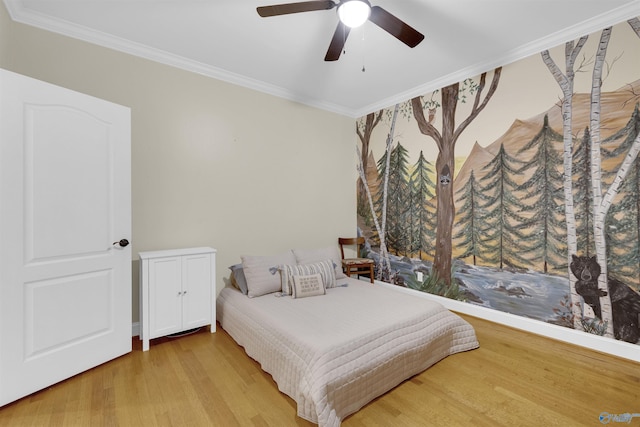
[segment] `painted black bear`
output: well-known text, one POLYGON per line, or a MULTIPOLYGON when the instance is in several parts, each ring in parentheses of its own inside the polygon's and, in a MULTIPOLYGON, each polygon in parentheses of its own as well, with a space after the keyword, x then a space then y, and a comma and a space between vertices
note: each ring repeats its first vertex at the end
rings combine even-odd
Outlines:
MULTIPOLYGON (((634 291, 628 286, 613 277, 608 277, 608 286, 611 300, 614 334, 614 338, 636 344, 640 338, 640 295, 634 291)), ((575 287, 576 291, 593 310, 597 317, 601 318, 600 296, 606 296, 607 292, 598 288, 598 278, 601 273, 601 268, 597 262, 596 256, 589 257, 573 255, 570 268, 577 280, 575 287)))

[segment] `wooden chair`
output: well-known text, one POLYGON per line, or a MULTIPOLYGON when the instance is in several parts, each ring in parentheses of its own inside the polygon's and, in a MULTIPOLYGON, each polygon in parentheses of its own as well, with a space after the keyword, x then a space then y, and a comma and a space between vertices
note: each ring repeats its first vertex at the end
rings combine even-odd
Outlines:
POLYGON ((356 238, 338 238, 338 242, 340 246, 342 261, 342 267, 345 274, 350 277, 352 274, 369 276, 372 284, 374 281, 374 260, 367 258, 359 258, 361 245, 364 245, 365 241, 364 237, 358 237, 356 238), (344 249, 345 246, 354 246, 355 244, 357 258, 345 258, 344 249))

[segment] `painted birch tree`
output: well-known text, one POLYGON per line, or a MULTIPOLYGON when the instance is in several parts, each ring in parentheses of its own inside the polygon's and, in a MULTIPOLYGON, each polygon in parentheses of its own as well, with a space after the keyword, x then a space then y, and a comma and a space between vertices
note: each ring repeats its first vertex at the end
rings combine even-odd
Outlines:
POLYGON ((565 43, 565 62, 566 74, 563 73, 551 57, 548 50, 543 51, 541 55, 543 61, 548 68, 561 89, 563 94, 562 110, 563 124, 563 164, 564 168, 563 185, 565 200, 565 210, 567 234, 567 269, 570 286, 571 303, 573 318, 573 325, 575 329, 582 330, 582 305, 580 295, 576 292, 575 285, 577 280, 573 275, 569 267, 572 260, 572 256, 577 254, 577 240, 573 193, 573 176, 572 172, 573 156, 572 107, 575 72, 574 67, 577 57, 587 40, 587 36, 583 36, 576 43, 572 41, 565 43))
MULTIPOLYGON (((601 160, 601 153, 600 116, 602 76, 608 44, 611 36, 612 28, 608 27, 602 31, 595 59, 594 69, 592 75, 590 120, 591 138, 592 143, 591 149, 592 184, 594 211, 594 239, 597 261, 601 267, 601 274, 598 278, 598 287, 601 291, 600 302, 602 314, 602 320, 606 325, 605 336, 614 338, 611 299, 608 285, 605 222, 608 211, 624 180, 631 168, 640 150, 640 134, 635 140, 621 164, 613 181, 605 193, 603 191, 601 160)), ((631 19, 629 23, 640 38, 640 27, 635 20, 631 19)))
MULTIPOLYGON (((366 171, 368 170, 368 162, 370 151, 371 136, 377 125, 381 122, 383 115, 383 111, 381 110, 376 113, 368 113, 364 120, 356 123, 356 133, 361 144, 361 148, 358 155, 359 160, 366 175, 366 171)), ((365 208, 366 194, 365 188, 367 184, 365 180, 360 179, 358 182, 358 212, 363 213, 365 208)))
MULTIPOLYGON (((363 160, 364 155, 356 144, 359 162, 357 167, 360 178, 364 184, 365 189, 372 217, 380 242, 380 264, 376 275, 379 280, 388 280, 391 272, 391 265, 385 237, 386 223, 386 210, 388 195, 388 188, 391 150, 394 137, 395 125, 399 109, 399 104, 396 104, 392 118, 390 130, 387 136, 385 153, 386 161, 385 172, 382 178, 383 182, 380 196, 382 200, 382 206, 379 220, 376 211, 373 197, 366 179, 366 171, 363 160)), ((382 116, 382 112, 380 112, 380 117, 382 116)), ((374 123, 378 124, 379 120, 374 123)))
POLYGON ((436 209, 437 225, 435 255, 433 263, 433 272, 447 287, 451 286, 452 256, 452 233, 455 214, 453 183, 453 179, 455 172, 455 145, 460 136, 486 106, 494 94, 499 84, 502 68, 498 67, 494 70, 492 81, 486 94, 483 99, 483 94, 486 84, 487 73, 481 73, 479 84, 474 89, 475 95, 472 107, 468 116, 456 128, 456 112, 461 92, 460 83, 456 83, 441 89, 441 101, 442 125, 439 131, 425 116, 424 110, 426 105, 421 97, 416 97, 411 100, 413 115, 422 134, 434 140, 438 148, 438 155, 436 161, 436 197, 437 205, 436 209))
POLYGON ((373 196, 372 195, 368 184, 364 167, 362 160, 362 154, 359 146, 356 144, 356 149, 358 157, 358 162, 357 169, 360 179, 364 184, 364 193, 370 209, 373 223, 376 230, 381 237, 380 248, 380 259, 379 264, 384 263, 390 270, 390 262, 388 257, 388 253, 386 249, 386 244, 384 240, 384 234, 381 226, 375 211, 373 196))
MULTIPOLYGON (((597 261, 602 272, 598 279, 598 287, 601 291, 600 303, 603 321, 606 325, 606 336, 613 337, 613 322, 607 275, 605 224, 607 213, 640 149, 640 136, 636 138, 619 168, 614 179, 607 192, 603 194, 602 183, 600 128, 600 113, 602 77, 607 49, 611 34, 611 27, 602 30, 592 73, 590 121, 590 159, 593 208, 593 230, 597 261)), ((572 115, 573 82, 575 74, 574 66, 577 56, 587 40, 586 36, 579 39, 576 45, 572 42, 565 43, 565 55, 566 75, 562 73, 547 51, 542 52, 542 58, 561 88, 564 96, 562 105, 564 145, 564 181, 566 225, 567 223, 568 265, 573 255, 577 253, 576 222, 575 217, 572 184, 573 140, 571 119, 572 115)), ((571 297, 574 329, 582 329, 581 320, 583 316, 581 299, 575 290, 576 279, 568 268, 571 297)), ((636 33, 640 38, 640 22, 635 18, 628 21, 636 33)))

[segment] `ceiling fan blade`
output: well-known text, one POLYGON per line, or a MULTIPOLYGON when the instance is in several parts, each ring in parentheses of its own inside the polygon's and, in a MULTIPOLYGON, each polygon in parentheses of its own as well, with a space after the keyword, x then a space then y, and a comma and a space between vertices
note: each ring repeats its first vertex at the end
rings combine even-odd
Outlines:
POLYGON ((346 27, 340 20, 332 39, 325 57, 325 61, 334 61, 338 60, 343 50, 345 43, 350 31, 350 27, 346 27))
POLYGON ((416 46, 424 39, 424 35, 385 10, 378 6, 372 6, 369 20, 408 46, 412 48, 416 46))
POLYGON ((267 6, 257 7, 258 14, 262 17, 268 17, 289 14, 312 11, 323 10, 328 10, 333 8, 337 5, 331 0, 327 0, 325 1, 311 1, 291 3, 267 6))

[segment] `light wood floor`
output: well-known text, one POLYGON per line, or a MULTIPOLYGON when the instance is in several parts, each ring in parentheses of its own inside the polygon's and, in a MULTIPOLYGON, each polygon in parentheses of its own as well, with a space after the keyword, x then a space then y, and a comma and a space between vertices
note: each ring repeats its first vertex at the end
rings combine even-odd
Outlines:
MULTIPOLYGON (((613 414, 640 413, 640 364, 590 351, 471 317, 462 316, 475 326, 481 347, 476 350, 451 356, 374 401, 344 421, 342 426, 598 426, 601 412, 613 414)), ((0 409, 0 426, 9 426, 314 426, 297 417, 294 401, 279 392, 274 382, 220 327, 213 336, 206 329, 185 337, 153 340, 150 352, 142 352, 140 342, 135 338, 133 352, 0 409)), ((631 425, 640 425, 640 417, 632 420, 631 425)))

